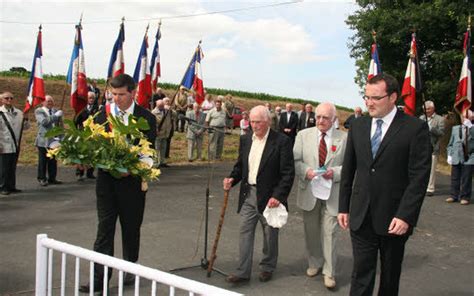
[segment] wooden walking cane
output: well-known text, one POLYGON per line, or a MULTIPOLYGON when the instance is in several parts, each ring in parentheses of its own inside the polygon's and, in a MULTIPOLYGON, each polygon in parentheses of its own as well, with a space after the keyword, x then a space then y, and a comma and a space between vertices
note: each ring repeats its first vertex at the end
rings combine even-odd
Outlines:
POLYGON ((229 190, 225 190, 224 193, 224 199, 221 211, 219 222, 216 233, 216 236, 214 242, 210 259, 207 270, 207 277, 210 277, 213 267, 216 258, 217 258, 216 254, 221 231, 224 221, 225 214, 228 202, 229 190))

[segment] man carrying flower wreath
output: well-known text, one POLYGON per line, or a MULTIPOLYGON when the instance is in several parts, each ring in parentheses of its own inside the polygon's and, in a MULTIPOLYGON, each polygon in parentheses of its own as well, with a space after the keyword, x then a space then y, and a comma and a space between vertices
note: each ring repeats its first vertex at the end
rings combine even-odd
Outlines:
MULTIPOLYGON (((124 172, 118 177, 105 169, 99 169, 98 174, 96 188, 98 223, 97 235, 94 245, 94 251, 113 256, 114 252, 114 239, 117 217, 120 222, 122 235, 123 259, 133 262, 138 261, 140 241, 140 230, 143 219, 145 204, 146 188, 142 188, 142 179, 138 176, 132 175, 128 172, 124 172)), ((149 142, 154 144, 156 136, 156 119, 149 111, 135 103, 134 99, 136 91, 136 86, 133 78, 126 74, 120 74, 110 80, 110 88, 114 102, 102 110, 95 118, 96 123, 101 124, 106 122, 109 115, 129 126, 129 120, 136 120, 143 118, 147 121, 149 129, 141 131, 149 142)), ((94 282, 94 291, 102 291, 104 270, 103 266, 95 263, 94 282)), ((124 279, 124 285, 132 285, 134 281, 134 275, 127 274, 124 279)), ((80 292, 90 292, 89 284, 80 287, 80 292)), ((114 128, 109 123, 106 127, 107 132, 114 128)), ((108 277, 111 278, 112 271, 108 270, 108 277)))

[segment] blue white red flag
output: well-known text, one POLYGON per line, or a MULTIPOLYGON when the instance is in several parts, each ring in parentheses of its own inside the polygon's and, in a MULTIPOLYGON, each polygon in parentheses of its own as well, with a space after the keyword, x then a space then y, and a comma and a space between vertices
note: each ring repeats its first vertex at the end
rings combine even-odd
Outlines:
POLYGON ((88 90, 86 74, 84 54, 81 32, 82 28, 80 22, 76 27, 76 33, 74 41, 74 45, 69 66, 68 73, 66 79, 67 83, 71 85, 71 90, 70 103, 76 114, 77 114, 85 108, 87 104, 87 98, 88 90))
POLYGON ((380 63, 378 51, 378 45, 374 42, 371 47, 371 60, 369 66, 368 80, 372 78, 372 77, 382 73, 381 65, 380 63))
POLYGON ((44 101, 45 97, 45 92, 43 76, 42 71, 42 38, 41 25, 38 32, 35 52, 33 60, 31 74, 28 86, 28 94, 24 109, 24 113, 28 112, 30 108, 33 108, 37 105, 44 101))
POLYGON ((151 80, 151 87, 153 92, 155 92, 158 84, 158 78, 161 77, 160 55, 159 50, 159 41, 161 38, 161 33, 160 28, 161 24, 160 22, 155 38, 155 42, 152 54, 150 66, 151 80))
POLYGON ((137 102, 141 107, 149 108, 149 102, 152 94, 151 89, 151 80, 150 69, 148 64, 147 53, 148 44, 147 39, 147 33, 145 33, 135 69, 134 74, 134 79, 137 84, 137 102))
POLYGON ((195 92, 195 100, 199 105, 204 101, 204 90, 202 73, 201 64, 201 59, 204 57, 200 45, 198 45, 191 61, 182 80, 181 85, 189 89, 193 88, 195 92))
POLYGON ((124 59, 123 48, 123 44, 125 40, 124 24, 122 21, 120 28, 119 34, 114 45, 109 64, 107 77, 109 78, 117 76, 117 75, 125 73, 124 59))
POLYGON ((461 72, 456 93, 455 101, 454 106, 455 110, 460 114, 464 114, 471 108, 472 100, 472 87, 471 66, 470 59, 471 39, 470 41, 471 33, 469 26, 464 36, 463 49, 464 55, 461 72))
POLYGON ((416 35, 413 33, 410 47, 409 58, 404 81, 401 94, 405 104, 404 109, 404 113, 414 116, 415 114, 416 95, 417 85, 417 61, 416 63, 417 56, 416 35))

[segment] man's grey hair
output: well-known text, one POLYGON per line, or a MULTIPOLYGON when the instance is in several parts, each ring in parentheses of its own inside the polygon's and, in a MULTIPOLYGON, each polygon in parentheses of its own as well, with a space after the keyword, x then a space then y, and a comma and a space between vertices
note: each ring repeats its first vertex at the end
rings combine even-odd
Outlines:
POLYGON ((336 108, 334 104, 330 102, 323 102, 319 104, 318 105, 316 108, 316 116, 319 108, 323 106, 329 106, 331 110, 331 112, 333 116, 332 120, 336 120, 335 119, 337 116, 337 112, 336 108))
POLYGON ((429 100, 427 101, 425 101, 424 106, 425 104, 425 108, 435 108, 435 105, 433 101, 429 100))
POLYGON ((257 113, 263 115, 266 119, 267 122, 270 122, 271 120, 271 114, 267 107, 263 105, 257 105, 250 110, 250 114, 255 113, 257 113))
POLYGON ((96 97, 96 96, 95 92, 91 91, 88 92, 88 97, 92 95, 95 99, 96 97))

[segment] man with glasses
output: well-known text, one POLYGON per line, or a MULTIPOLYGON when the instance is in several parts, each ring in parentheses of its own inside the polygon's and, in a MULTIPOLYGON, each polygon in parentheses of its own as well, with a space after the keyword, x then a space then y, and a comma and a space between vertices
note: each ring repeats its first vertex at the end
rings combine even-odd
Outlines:
POLYGON ((395 78, 386 74, 379 74, 370 79, 366 86, 364 99, 369 115, 353 122, 349 130, 341 177, 338 222, 343 229, 350 228, 354 259, 350 295, 372 295, 375 279, 378 254, 380 253, 381 262, 380 283, 378 295, 398 295, 400 275, 406 241, 412 233, 418 219, 428 183, 431 165, 431 146, 428 126, 426 122, 398 111, 395 105, 399 95, 399 85, 395 78))
POLYGON ((23 113, 18 109, 13 106, 14 95, 9 92, 5 92, 0 95, 2 105, 0 108, 0 194, 5 196, 14 193, 18 193, 22 191, 16 188, 16 169, 18 156, 19 152, 20 138, 23 120, 23 113))

